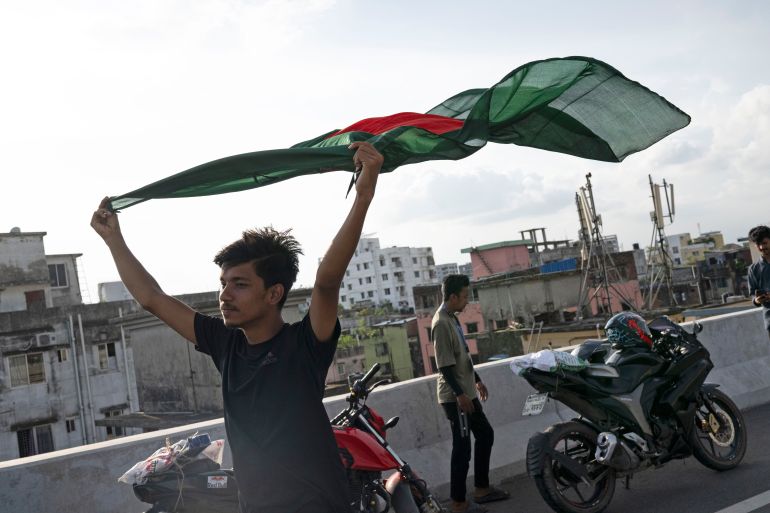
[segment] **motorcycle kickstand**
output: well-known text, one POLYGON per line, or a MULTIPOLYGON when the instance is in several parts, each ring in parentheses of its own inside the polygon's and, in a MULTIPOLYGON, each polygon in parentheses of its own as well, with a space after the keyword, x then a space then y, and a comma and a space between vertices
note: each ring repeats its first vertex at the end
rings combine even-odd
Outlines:
POLYGON ((632 475, 628 474, 630 475, 626 475, 624 481, 625 481, 624 485, 626 490, 630 490, 630 482, 632 475))

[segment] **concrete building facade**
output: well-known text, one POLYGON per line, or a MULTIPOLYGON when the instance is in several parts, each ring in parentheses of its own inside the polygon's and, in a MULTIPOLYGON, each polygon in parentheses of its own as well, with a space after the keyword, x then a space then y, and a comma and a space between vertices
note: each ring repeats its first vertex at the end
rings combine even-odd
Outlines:
POLYGON ((448 275, 460 273, 458 265, 455 263, 436 264, 436 278, 439 283, 443 283, 444 278, 448 275))
POLYGON ((96 423, 102 419, 134 410, 138 407, 131 355, 119 328, 109 324, 109 319, 136 309, 136 303, 128 301, 109 304, 83 305, 77 270, 77 254, 46 255, 43 240, 46 232, 23 232, 15 227, 8 233, 0 234, 0 459, 23 457, 104 440, 127 434, 124 430, 98 427, 96 423))
POLYGON ((416 317, 389 320, 371 325, 377 334, 363 342, 366 367, 369 368, 376 362, 382 366, 381 375, 391 377, 397 381, 409 380, 424 373, 419 359, 413 357, 419 355, 418 325, 416 317))
POLYGON ((345 309, 353 308, 358 305, 377 306, 383 304, 389 304, 397 310, 407 310, 414 309, 414 299, 411 291, 415 285, 438 282, 432 250, 430 247, 397 247, 381 248, 377 238, 361 238, 351 261, 347 268, 340 292, 340 303, 345 309))
POLYGON ((0 312, 19 311, 48 308, 82 303, 76 260, 82 254, 45 255, 43 239, 47 232, 24 232, 15 227, 8 233, 0 233, 0 312))
POLYGON ((531 267, 530 247, 532 244, 532 240, 512 240, 461 249, 461 253, 470 253, 473 276, 473 280, 496 274, 527 269, 531 267))
POLYGON ((36 310, 0 313, 0 354, 2 358, 0 369, 0 460, 21 457, 102 441, 138 431, 97 426, 97 422, 108 417, 121 415, 138 409, 136 378, 133 372, 132 352, 125 343, 118 326, 110 325, 108 320, 136 307, 134 301, 88 305, 77 305, 36 310))

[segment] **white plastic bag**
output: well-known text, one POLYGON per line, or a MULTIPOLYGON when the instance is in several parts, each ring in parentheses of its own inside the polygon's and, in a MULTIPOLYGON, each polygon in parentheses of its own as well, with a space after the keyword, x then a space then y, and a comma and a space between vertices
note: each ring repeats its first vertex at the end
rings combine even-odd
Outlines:
POLYGON ((510 364, 511 371, 520 376, 524 369, 533 368, 546 372, 553 372, 559 369, 571 371, 578 371, 585 367, 589 364, 584 360, 569 353, 562 351, 554 351, 549 349, 545 349, 537 352, 515 357, 510 364))

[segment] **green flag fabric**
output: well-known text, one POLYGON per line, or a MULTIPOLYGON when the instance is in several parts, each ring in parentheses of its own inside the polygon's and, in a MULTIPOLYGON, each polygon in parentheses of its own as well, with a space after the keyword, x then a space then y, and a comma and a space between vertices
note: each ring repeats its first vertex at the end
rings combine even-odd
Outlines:
POLYGON ((122 209, 152 198, 174 198, 210 195, 239 191, 267 185, 302 175, 340 170, 353 171, 352 153, 347 146, 354 141, 370 141, 384 156, 383 172, 389 172, 402 165, 432 160, 458 160, 476 152, 488 142, 526 146, 602 161, 619 162, 689 124, 691 118, 660 95, 629 79, 607 64, 588 57, 568 57, 531 62, 514 70, 491 88, 469 90, 453 96, 424 114, 406 112, 384 117, 364 119, 342 130, 335 130, 285 149, 259 151, 232 156, 209 162, 163 179, 126 194, 111 198, 113 209, 122 209))

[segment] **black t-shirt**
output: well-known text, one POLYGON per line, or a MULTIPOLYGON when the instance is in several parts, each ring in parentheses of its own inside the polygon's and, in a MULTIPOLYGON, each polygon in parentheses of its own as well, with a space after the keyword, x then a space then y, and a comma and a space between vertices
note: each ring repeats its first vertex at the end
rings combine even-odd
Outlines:
POLYGON ((195 314, 195 333, 198 350, 211 356, 222 377, 225 425, 244 511, 266 513, 340 513, 348 510, 348 486, 328 417, 322 403, 326 375, 333 358, 340 332, 338 321, 331 341, 321 343, 315 338, 308 315, 301 322, 283 325, 281 331, 269 341, 250 346, 242 330, 227 328, 221 319, 195 314))

